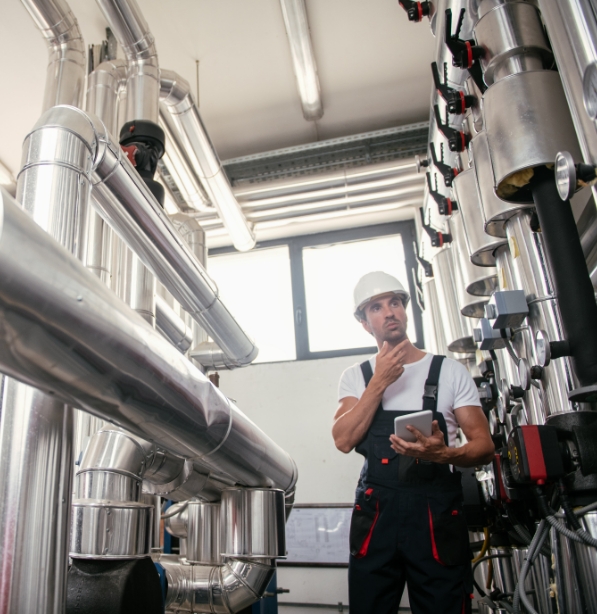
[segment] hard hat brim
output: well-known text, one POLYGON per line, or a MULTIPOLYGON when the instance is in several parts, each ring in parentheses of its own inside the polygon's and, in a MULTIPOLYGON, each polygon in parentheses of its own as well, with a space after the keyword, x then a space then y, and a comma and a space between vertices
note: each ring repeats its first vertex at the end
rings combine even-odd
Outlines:
POLYGON ((410 296, 407 292, 401 291, 388 291, 373 296, 367 299, 360 304, 357 308, 354 313, 355 318, 360 322, 364 319, 364 309, 368 304, 377 299, 383 296, 389 295, 398 296, 402 299, 404 308, 406 308, 410 300, 410 296))

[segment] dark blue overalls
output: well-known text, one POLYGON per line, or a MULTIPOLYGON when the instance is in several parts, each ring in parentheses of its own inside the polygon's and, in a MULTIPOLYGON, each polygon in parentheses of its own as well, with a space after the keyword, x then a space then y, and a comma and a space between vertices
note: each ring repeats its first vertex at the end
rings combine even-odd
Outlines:
MULTIPOLYGON (((398 455, 391 447, 389 437, 394 431, 394 419, 411 411, 385 411, 380 403, 366 436, 355 449, 366 458, 358 484, 350 531, 349 600, 351 614, 397 614, 404 587, 407 583, 412 614, 467 614, 471 612, 472 583, 471 558, 467 527, 463 512, 462 492, 459 472, 451 472, 449 466, 398 455)), ((443 414, 437 411, 437 391, 443 356, 434 356, 424 390, 422 410, 432 410, 447 441, 447 427, 443 414)), ((371 364, 367 361, 360 366, 367 386, 372 376, 371 364)))

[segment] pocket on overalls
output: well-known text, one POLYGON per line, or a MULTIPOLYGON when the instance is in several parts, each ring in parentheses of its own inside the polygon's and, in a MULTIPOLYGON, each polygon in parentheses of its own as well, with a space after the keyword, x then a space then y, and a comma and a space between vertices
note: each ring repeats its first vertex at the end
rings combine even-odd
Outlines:
POLYGON ((389 439, 389 435, 384 433, 379 435, 374 434, 370 434, 371 442, 371 451, 374 453, 368 456, 368 469, 370 476, 387 480, 398 479, 398 466, 399 460, 397 452, 391 448, 391 443, 389 439))
POLYGON ((349 538, 350 550, 350 554, 356 558, 363 558, 367 554, 372 535, 379 516, 379 499, 373 498, 374 490, 368 487, 363 496, 357 498, 353 511, 351 519, 349 538))
POLYGON ((438 492, 428 497, 428 513, 432 553, 435 560, 442 565, 449 566, 463 565, 469 563, 472 557, 472 553, 469 544, 468 529, 463 511, 462 498, 461 493, 448 493, 438 492))

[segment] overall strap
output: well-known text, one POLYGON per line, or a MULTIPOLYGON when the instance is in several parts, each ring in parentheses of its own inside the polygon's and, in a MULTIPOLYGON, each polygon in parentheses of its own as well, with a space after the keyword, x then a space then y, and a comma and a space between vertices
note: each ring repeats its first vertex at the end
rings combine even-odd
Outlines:
POLYGON ((441 355, 434 355, 432 359, 427 379, 424 386, 423 403, 422 410, 430 410, 435 413, 437 410, 437 405, 438 385, 442 364, 445 356, 441 355))
POLYGON ((367 387, 373 375, 373 373, 370 362, 371 361, 367 360, 366 361, 360 364, 360 366, 364 379, 365 383, 365 387, 367 387))

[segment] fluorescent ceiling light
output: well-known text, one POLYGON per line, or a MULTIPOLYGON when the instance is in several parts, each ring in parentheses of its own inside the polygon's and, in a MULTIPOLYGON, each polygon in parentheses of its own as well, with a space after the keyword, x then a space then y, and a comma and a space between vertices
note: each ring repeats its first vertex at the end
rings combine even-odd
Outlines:
POLYGON ((319 82, 306 11, 305 0, 280 0, 284 21, 289 42, 292 59, 304 116, 305 120, 316 120, 322 117, 323 111, 319 82))

